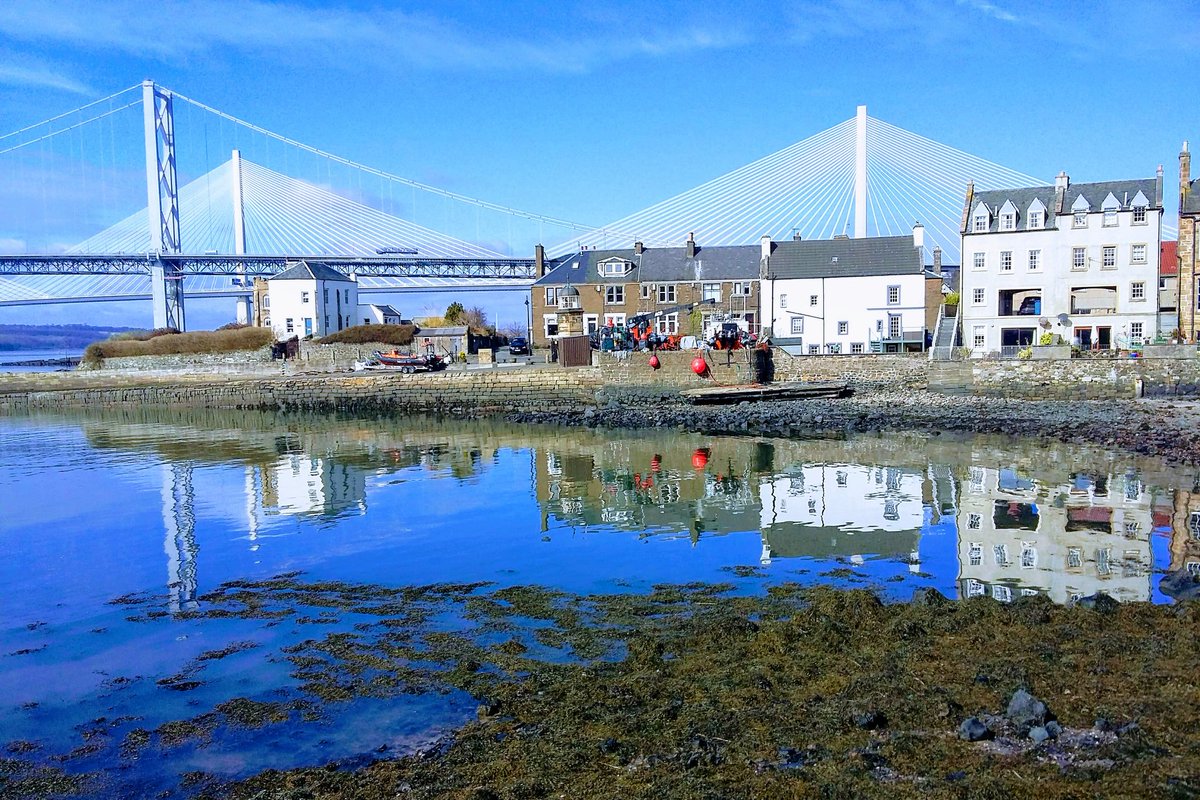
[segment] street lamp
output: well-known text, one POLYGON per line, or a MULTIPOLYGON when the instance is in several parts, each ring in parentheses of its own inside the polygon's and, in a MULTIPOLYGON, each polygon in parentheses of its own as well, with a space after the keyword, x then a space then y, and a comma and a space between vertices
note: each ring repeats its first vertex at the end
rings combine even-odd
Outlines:
POLYGON ((527 338, 530 348, 533 348, 532 323, 530 299, 527 295, 524 299, 524 303, 527 311, 527 338))

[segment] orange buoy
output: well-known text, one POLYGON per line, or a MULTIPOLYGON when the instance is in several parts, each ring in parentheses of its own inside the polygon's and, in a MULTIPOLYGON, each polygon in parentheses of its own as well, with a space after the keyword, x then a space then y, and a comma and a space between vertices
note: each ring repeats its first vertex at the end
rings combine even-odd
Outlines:
POLYGON ((650 367, 655 370, 659 369, 660 365, 660 361, 656 354, 652 354, 648 362, 650 367))
POLYGON ((702 377, 707 372, 708 368, 706 361, 702 356, 696 356, 691 363, 691 368, 694 373, 702 377))

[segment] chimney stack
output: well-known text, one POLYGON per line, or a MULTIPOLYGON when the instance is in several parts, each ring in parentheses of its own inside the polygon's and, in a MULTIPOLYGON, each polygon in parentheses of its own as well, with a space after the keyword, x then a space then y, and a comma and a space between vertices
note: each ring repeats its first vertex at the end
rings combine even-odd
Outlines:
POLYGON ((970 210, 973 202, 974 192, 974 185, 973 181, 969 180, 967 186, 964 205, 962 213, 960 228, 960 233, 965 233, 969 231, 970 217, 970 210))
POLYGON ((1185 200, 1190 188, 1190 160, 1189 143, 1185 139, 1179 157, 1179 195, 1180 203, 1179 208, 1182 210, 1185 206, 1185 200))
POLYGON ((768 259, 772 253, 773 243, 771 237, 768 235, 763 235, 760 239, 760 259, 768 259))
POLYGON ((696 253, 696 243, 694 239, 694 232, 690 232, 686 245, 686 253, 688 258, 694 258, 696 253))
POLYGON ((546 274, 545 263, 545 254, 544 245, 538 244, 535 248, 535 272, 539 278, 544 276, 546 274))
POLYGON ((924 248, 924 226, 918 222, 914 224, 913 231, 913 246, 917 248, 924 248))
POLYGON ((1064 213, 1066 191, 1069 186, 1069 178, 1065 171, 1060 171, 1055 180, 1054 211, 1055 215, 1064 213))
POLYGON ((637 255, 641 255, 644 251, 644 244, 640 241, 636 241, 634 244, 634 253, 637 255))
POLYGON ((933 254, 933 269, 936 274, 941 274, 942 270, 942 250, 939 245, 934 247, 933 254))

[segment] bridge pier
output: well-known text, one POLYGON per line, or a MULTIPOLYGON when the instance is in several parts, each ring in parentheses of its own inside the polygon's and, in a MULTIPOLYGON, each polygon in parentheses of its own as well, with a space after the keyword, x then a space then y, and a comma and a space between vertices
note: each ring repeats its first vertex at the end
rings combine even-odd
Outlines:
POLYGON ((173 328, 180 331, 186 330, 185 319, 183 285, 183 275, 178 268, 159 259, 155 259, 151 264, 151 295, 153 310, 153 328, 173 328))
MULTIPOLYGON (((143 102, 150 253, 160 255, 174 255, 181 253, 180 223, 173 115, 173 101, 171 93, 158 87, 150 80, 143 83, 143 102)), ((151 263, 153 316, 155 328, 167 327, 185 331, 183 274, 177 265, 158 258, 151 263)))

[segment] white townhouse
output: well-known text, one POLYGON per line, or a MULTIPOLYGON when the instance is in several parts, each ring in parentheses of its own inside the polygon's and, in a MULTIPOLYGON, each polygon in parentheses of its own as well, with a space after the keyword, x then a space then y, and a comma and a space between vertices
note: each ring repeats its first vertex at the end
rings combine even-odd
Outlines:
POLYGON ((322 337, 355 325, 356 318, 369 318, 371 314, 362 315, 358 305, 357 284, 354 279, 324 264, 314 262, 300 261, 268 279, 268 296, 270 324, 276 338, 281 340, 297 336, 303 338, 309 336, 322 337))
POLYGON ((1155 179, 1071 184, 1065 172, 1056 177, 1056 185, 978 192, 969 183, 961 226, 962 252, 960 316, 963 342, 976 357, 995 352, 1011 353, 1037 342, 1047 331, 1086 349, 1108 349, 1135 345, 1158 334, 1158 284, 1162 206, 1162 168, 1155 179))
POLYGON ((762 270, 761 317, 771 329, 773 343, 793 355, 825 355, 920 351, 925 349, 930 291, 935 296, 934 311, 941 300, 941 278, 927 273, 923 258, 923 227, 917 225, 912 236, 773 242, 766 236, 761 241, 762 270))

